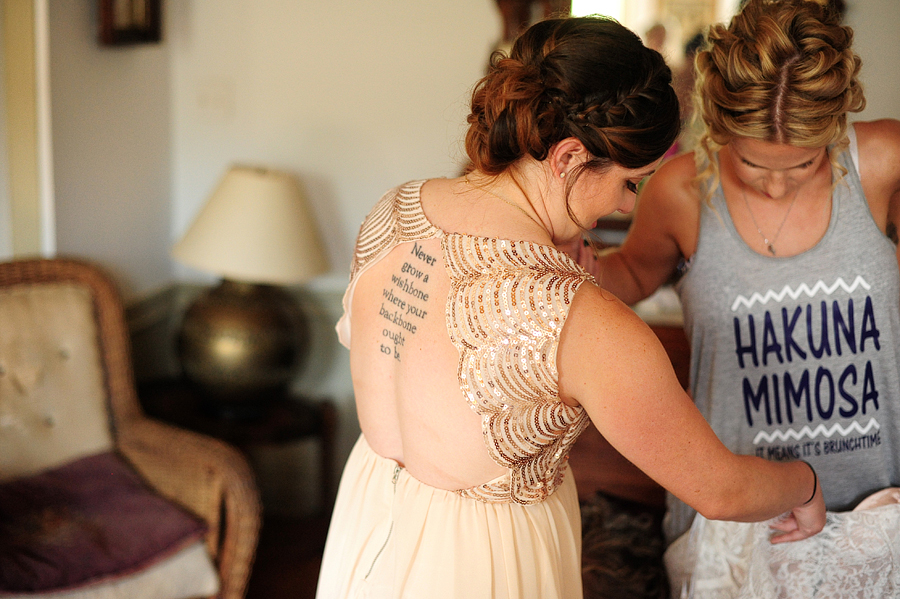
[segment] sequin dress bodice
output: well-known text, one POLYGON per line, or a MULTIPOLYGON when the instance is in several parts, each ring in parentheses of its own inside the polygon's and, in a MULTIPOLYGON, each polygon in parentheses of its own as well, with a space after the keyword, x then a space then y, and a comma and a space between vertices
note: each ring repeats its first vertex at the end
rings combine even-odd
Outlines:
POLYGON ((547 245, 443 232, 428 221, 421 208, 418 196, 424 181, 411 182, 384 195, 362 225, 357 242, 349 286, 344 297, 344 313, 337 327, 341 342, 349 346, 350 305, 356 280, 366 269, 400 243, 439 237, 451 288, 446 301, 446 320, 449 337, 459 354, 458 371, 460 390, 471 408, 480 416, 486 449, 494 461, 508 470, 506 474, 485 484, 456 491, 459 495, 489 502, 539 503, 552 494, 564 478, 569 449, 589 421, 583 409, 566 405, 559 399, 556 357, 560 335, 573 297, 581 284, 593 279, 565 254, 547 245))

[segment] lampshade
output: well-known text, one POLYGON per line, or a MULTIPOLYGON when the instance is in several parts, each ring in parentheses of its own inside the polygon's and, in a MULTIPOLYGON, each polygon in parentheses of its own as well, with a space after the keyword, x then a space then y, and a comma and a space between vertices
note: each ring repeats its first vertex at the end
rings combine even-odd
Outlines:
POLYGON ((282 285, 300 283, 328 269, 321 247, 321 239, 297 181, 289 174, 269 169, 235 166, 228 171, 182 239, 173 248, 172 255, 185 264, 221 275, 220 283, 200 294, 185 312, 177 339, 177 349, 184 376, 204 392, 204 396, 214 402, 216 412, 229 417, 256 413, 265 402, 282 394, 298 371, 309 348, 309 327, 301 306, 282 285))
POLYGON ((329 265, 322 251, 321 238, 308 205, 295 178, 287 173, 264 168, 235 166, 230 168, 182 239, 173 247, 172 255, 182 263, 206 271, 216 273, 227 279, 246 282, 283 285, 300 283, 326 271, 329 265))

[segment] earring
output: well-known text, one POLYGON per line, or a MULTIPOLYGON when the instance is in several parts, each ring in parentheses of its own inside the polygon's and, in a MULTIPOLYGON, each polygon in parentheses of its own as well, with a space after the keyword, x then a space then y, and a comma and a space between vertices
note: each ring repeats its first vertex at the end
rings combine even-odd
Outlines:
POLYGON ((566 175, 566 173, 564 172, 560 172, 560 178, 564 178, 566 175))

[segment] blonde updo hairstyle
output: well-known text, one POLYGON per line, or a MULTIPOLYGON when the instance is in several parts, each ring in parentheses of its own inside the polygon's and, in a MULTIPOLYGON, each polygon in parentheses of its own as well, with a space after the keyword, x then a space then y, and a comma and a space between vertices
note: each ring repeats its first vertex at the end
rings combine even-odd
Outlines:
POLYGON ((836 154, 847 145, 847 112, 860 112, 866 104, 858 76, 862 61, 851 49, 853 33, 851 28, 841 25, 839 15, 820 3, 808 0, 750 0, 726 28, 725 24, 712 25, 695 60, 697 75, 694 100, 706 129, 699 140, 698 163, 698 181, 712 181, 706 191, 707 201, 717 184, 718 170, 715 154, 732 139, 742 137, 809 148, 830 147, 829 157, 838 180, 845 172, 836 162, 836 154))
POLYGON ((548 19, 533 25, 515 41, 508 57, 501 52, 494 52, 487 75, 476 84, 472 96, 465 146, 473 168, 489 176, 504 174, 526 156, 539 161, 547 158, 552 147, 563 139, 574 137, 584 144, 592 158, 567 177, 568 190, 585 169, 604 171, 614 163, 627 168, 640 168, 660 158, 677 138, 680 126, 678 102, 671 84, 671 72, 658 52, 646 48, 635 34, 614 20, 602 17, 548 19))

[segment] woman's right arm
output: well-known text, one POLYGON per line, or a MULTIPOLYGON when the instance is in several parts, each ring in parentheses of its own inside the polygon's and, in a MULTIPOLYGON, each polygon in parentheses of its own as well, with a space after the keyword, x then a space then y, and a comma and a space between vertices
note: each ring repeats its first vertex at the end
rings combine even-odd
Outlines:
POLYGON ((810 501, 815 485, 812 470, 802 462, 778 463, 751 456, 735 455, 722 444, 678 382, 667 356, 656 336, 630 309, 607 292, 585 283, 575 296, 561 337, 557 358, 561 396, 566 403, 583 406, 600 432, 620 453, 673 494, 709 519, 745 521, 763 521, 791 511, 790 517, 779 525, 785 536, 778 541, 797 540, 816 534, 825 524, 825 506, 818 488, 810 501))
POLYGON ((576 260, 597 279, 600 286, 610 291, 630 306, 649 296, 667 281, 676 269, 688 244, 695 244, 699 218, 699 196, 693 181, 696 172, 692 153, 679 156, 666 163, 646 181, 640 193, 630 229, 622 246, 604 249, 598 259, 589 248, 580 248, 576 260))

